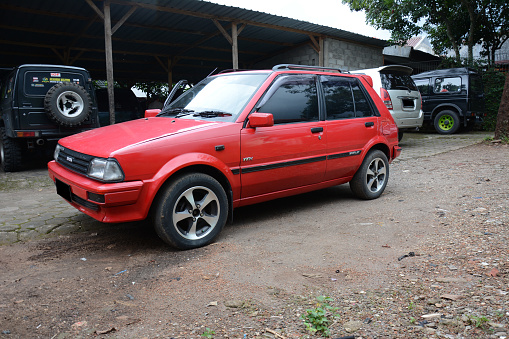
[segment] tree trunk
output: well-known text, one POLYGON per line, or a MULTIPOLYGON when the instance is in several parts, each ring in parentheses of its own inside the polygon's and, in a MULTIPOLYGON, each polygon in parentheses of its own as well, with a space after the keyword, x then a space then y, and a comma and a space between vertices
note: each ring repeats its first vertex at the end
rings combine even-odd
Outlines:
POLYGON ((495 132, 495 139, 509 138, 509 73, 508 71, 506 78, 501 100, 498 112, 497 118, 497 122, 495 132))

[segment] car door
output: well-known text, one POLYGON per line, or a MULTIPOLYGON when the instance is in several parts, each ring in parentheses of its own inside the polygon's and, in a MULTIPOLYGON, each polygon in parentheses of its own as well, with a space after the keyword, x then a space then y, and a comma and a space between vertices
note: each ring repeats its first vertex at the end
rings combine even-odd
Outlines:
POLYGON ((362 153, 368 142, 377 136, 379 127, 379 118, 367 93, 358 79, 341 76, 321 76, 320 81, 323 89, 326 113, 327 147, 327 162, 325 180, 332 180, 354 175, 362 160, 362 153))
POLYGON ((326 160, 326 152, 325 123, 319 119, 319 103, 315 75, 285 75, 278 76, 258 105, 256 111, 262 113, 271 113, 274 118, 274 125, 269 127, 245 128, 241 130, 241 170, 242 190, 241 195, 243 199, 313 184, 322 181, 324 176, 326 160))

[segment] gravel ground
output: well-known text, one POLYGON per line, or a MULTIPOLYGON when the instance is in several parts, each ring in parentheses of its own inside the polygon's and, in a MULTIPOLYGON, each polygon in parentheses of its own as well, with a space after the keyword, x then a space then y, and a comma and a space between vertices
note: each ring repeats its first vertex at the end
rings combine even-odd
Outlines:
POLYGON ((313 338, 324 337, 323 333, 308 331, 301 317, 309 310, 322 311, 332 338, 506 338, 509 330, 509 213, 509 146, 485 143, 434 156, 397 162, 391 166, 391 177, 386 192, 379 199, 369 202, 355 200, 345 185, 304 195, 239 209, 235 215, 235 224, 227 226, 217 242, 204 248, 182 252, 169 250, 145 223, 135 223, 0 247, 0 338, 313 338), (328 296, 329 311, 317 298, 328 296))

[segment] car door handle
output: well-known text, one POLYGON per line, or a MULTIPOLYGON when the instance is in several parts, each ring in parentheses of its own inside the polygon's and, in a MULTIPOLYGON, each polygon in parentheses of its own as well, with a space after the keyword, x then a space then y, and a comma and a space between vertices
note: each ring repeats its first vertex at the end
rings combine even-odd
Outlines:
POLYGON ((365 127, 369 127, 374 126, 374 122, 366 122, 365 125, 365 127))
POLYGON ((313 127, 315 128, 311 128, 311 132, 314 133, 318 133, 323 132, 323 127, 313 127))

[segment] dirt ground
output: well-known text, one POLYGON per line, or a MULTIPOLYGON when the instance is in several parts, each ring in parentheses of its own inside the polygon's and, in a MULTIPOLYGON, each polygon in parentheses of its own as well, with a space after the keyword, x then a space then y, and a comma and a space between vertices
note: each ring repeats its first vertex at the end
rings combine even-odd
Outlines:
POLYGON ((379 199, 372 201, 356 200, 346 185, 235 210, 234 223, 227 226, 215 244, 191 251, 176 251, 163 244, 147 222, 105 226, 94 232, 85 232, 0 247, 0 338, 317 338, 323 334, 308 331, 301 317, 311 310, 325 309, 316 297, 331 297, 327 304, 338 309, 325 314, 331 338, 506 338, 509 328, 509 147, 505 145, 480 144, 444 154, 399 162, 392 165, 388 187, 379 199))

